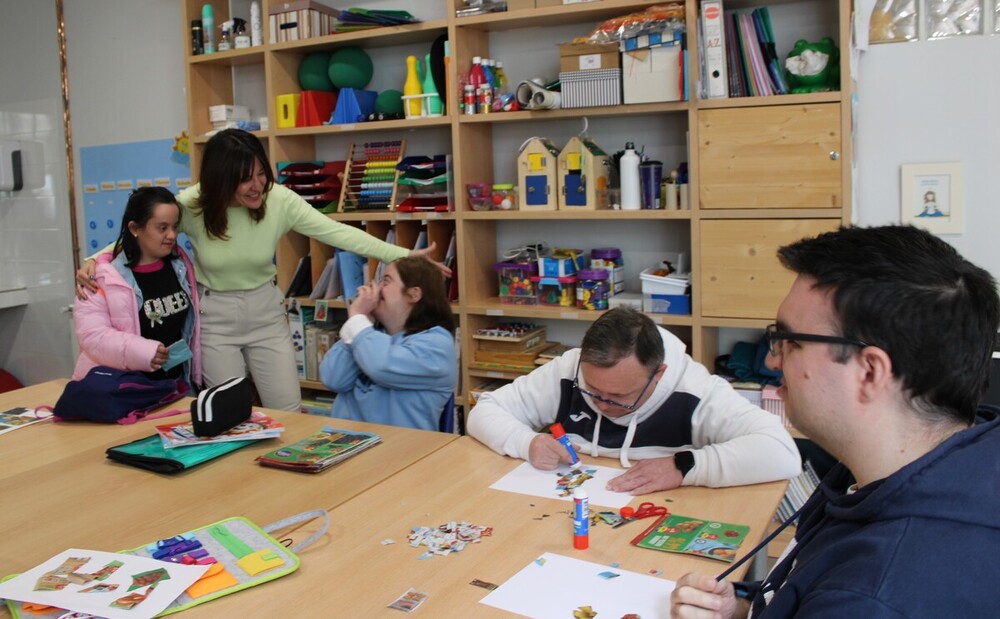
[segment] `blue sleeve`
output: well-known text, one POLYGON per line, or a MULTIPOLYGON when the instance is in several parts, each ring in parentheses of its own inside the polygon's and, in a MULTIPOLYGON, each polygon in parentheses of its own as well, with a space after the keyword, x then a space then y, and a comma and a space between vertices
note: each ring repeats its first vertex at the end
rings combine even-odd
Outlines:
POLYGON ((336 342, 327 352, 320 365, 320 377, 322 381, 332 392, 339 393, 350 391, 354 386, 361 371, 354 359, 350 346, 341 340, 336 342))
POLYGON ((395 340, 384 332, 374 329, 366 329, 355 338, 352 344, 354 359, 361 370, 374 383, 385 388, 404 389, 450 388, 454 386, 457 372, 453 336, 440 326, 434 328, 395 340))

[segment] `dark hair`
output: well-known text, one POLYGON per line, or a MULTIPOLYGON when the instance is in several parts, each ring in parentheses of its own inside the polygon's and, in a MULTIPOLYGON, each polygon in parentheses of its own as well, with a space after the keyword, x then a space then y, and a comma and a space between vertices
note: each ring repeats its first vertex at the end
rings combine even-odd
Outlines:
MULTIPOLYGON (((964 259, 952 246, 926 231, 910 226, 893 225, 872 228, 846 227, 780 248, 777 255, 784 266, 796 273, 816 279, 816 288, 832 290, 834 308, 840 321, 841 335, 857 338, 883 349, 891 359, 894 376, 900 380, 914 408, 930 422, 945 418, 971 424, 988 380, 993 349, 1000 318, 1000 301, 993 276, 964 259)), ((838 362, 847 362, 849 349, 840 353, 838 362)))
MULTIPOLYGON (((144 228, 152 216, 156 207, 161 204, 173 204, 178 210, 178 223, 182 213, 173 193, 163 187, 143 187, 137 189, 130 194, 123 214, 120 234, 112 250, 115 257, 124 251, 126 267, 134 267, 141 257, 141 249, 136 238, 129 229, 129 224, 134 222, 139 228, 144 228)), ((176 246, 169 258, 174 258, 178 256, 176 246)))
POLYGON ((656 325, 648 316, 631 307, 619 307, 608 311, 598 318, 585 333, 581 346, 580 361, 605 368, 614 366, 622 359, 634 354, 640 363, 651 371, 655 371, 664 360, 664 347, 662 337, 656 325))
POLYGON ((258 209, 248 209, 251 219, 257 223, 265 217, 266 197, 274 182, 274 176, 265 150, 259 139, 251 133, 237 129, 225 129, 212 136, 206 145, 201 164, 199 179, 199 195, 196 206, 200 211, 209 238, 229 239, 226 235, 228 225, 227 209, 231 205, 236 189, 253 174, 255 162, 259 162, 266 175, 267 181, 263 191, 264 201, 258 209))
POLYGON ((454 334, 454 321, 442 274, 432 262, 421 256, 400 258, 392 263, 398 271, 404 290, 418 286, 422 292, 421 298, 412 308, 404 326, 405 332, 409 335, 429 329, 439 325, 454 334))

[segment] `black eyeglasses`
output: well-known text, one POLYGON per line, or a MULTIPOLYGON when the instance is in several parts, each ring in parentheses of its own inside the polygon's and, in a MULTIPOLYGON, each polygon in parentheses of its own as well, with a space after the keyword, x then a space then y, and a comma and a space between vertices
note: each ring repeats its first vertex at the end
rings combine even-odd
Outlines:
POLYGON ((769 352, 771 355, 776 357, 782 355, 781 341, 787 340, 848 345, 857 346, 861 348, 865 348, 871 345, 859 339, 844 337, 777 331, 777 324, 771 324, 766 327, 765 331, 769 352))
POLYGON ((636 409, 640 401, 652 383, 657 373, 658 372, 654 371, 634 402, 630 405, 611 400, 589 391, 582 388, 579 382, 580 362, 578 364, 573 382, 573 387, 592 399, 606 404, 624 409, 628 411, 632 411, 636 409))

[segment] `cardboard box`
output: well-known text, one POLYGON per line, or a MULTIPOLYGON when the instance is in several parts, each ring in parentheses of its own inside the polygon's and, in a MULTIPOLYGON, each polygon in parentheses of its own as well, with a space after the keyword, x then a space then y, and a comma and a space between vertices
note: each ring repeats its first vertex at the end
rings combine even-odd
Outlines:
POLYGON ((628 104, 679 101, 685 97, 684 81, 685 75, 683 64, 684 56, 681 45, 671 45, 634 50, 622 54, 622 69, 623 103, 628 104))
POLYGON ((299 379, 306 379, 305 326, 313 322, 314 318, 314 307, 300 307, 297 300, 293 299, 288 303, 295 304, 289 307, 288 317, 296 363, 297 375, 299 379))
POLYGON ((528 9, 532 9, 536 6, 534 0, 507 0, 507 10, 511 11, 528 9))
POLYGON ((621 68, 619 49, 619 45, 615 43, 598 44, 584 43, 559 43, 560 72, 565 72, 621 68))

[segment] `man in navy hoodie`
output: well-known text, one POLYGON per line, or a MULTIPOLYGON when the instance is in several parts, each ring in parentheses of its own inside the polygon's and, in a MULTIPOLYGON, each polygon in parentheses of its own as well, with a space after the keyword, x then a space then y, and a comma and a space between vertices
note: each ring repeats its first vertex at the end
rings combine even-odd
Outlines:
POLYGON ((671 598, 671 617, 807 617, 811 618, 996 617, 1000 595, 1000 421, 994 411, 976 410, 987 383, 1000 312, 995 279, 932 234, 907 226, 846 228, 782 247, 778 253, 783 265, 798 275, 777 313, 777 324, 769 327, 770 367, 784 371, 781 392, 790 421, 839 460, 803 508, 795 538, 763 582, 730 583, 702 574, 688 574, 679 580, 671 598))

